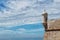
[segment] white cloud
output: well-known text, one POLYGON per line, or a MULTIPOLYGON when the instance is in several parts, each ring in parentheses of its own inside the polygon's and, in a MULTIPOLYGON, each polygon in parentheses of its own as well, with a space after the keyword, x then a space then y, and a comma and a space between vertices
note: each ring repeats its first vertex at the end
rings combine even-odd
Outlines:
POLYGON ((60 2, 60 0, 54 0, 54 2, 60 2))
MULTIPOLYGON (((38 23, 42 21, 41 17, 42 18, 41 14, 42 14, 43 9, 46 9, 47 10, 48 14, 59 14, 60 15, 59 13, 60 13, 60 6, 59 5, 60 3, 57 4, 57 3, 51 3, 51 5, 50 4, 47 4, 47 5, 42 5, 40 6, 40 4, 36 3, 37 0, 16 0, 16 1, 15 0, 9 0, 9 1, 3 2, 4 6, 6 6, 8 8, 2 9, 3 12, 0 11, 0 27, 4 26, 3 27, 6 27, 9 26, 9 27, 12 27, 12 26, 17 26, 17 25, 24 25, 24 24, 33 24, 33 23, 38 23), (58 5, 56 6, 56 5, 58 5), (37 6, 38 5, 38 6, 37 6), (42 10, 41 10, 42 9, 42 10)), ((38 0, 38 1, 46 1, 46 0, 38 0)), ((49 15, 49 19, 51 17, 51 15, 49 15)), ((56 0, 57 1, 57 0, 56 0)), ((56 15, 55 16, 56 16, 56 15)), ((56 17, 57 18, 57 17, 56 17)))
POLYGON ((18 13, 18 11, 27 7, 27 6, 31 6, 32 4, 32 2, 28 1, 20 0, 16 1, 12 0, 8 0, 10 1, 4 2, 1 4, 7 7, 3 10, 3 15, 1 12, 0 14, 3 16, 0 16, 1 17, 7 17, 20 14, 22 13, 18 13))
POLYGON ((46 0, 39 0, 37 1, 42 1, 42 2, 46 0))
POLYGON ((17 19, 15 20, 10 20, 6 22, 2 22, 0 23, 0 27, 12 27, 21 25, 30 24, 39 23, 40 22, 40 18, 38 17, 34 18, 36 17, 29 17, 31 18, 27 17, 29 18, 19 19, 21 20, 17 19))
POLYGON ((26 1, 22 0, 20 1, 9 1, 7 5, 7 6, 11 8, 12 6, 12 9, 19 10, 17 9, 25 8, 27 6, 31 6, 31 2, 30 1, 26 1))
POLYGON ((17 0, 15 1, 15 0, 9 0, 9 1, 3 2, 3 5, 7 7, 5 9, 2 9, 3 12, 0 11, 0 27, 6 27, 9 26, 10 28, 11 26, 16 26, 16 25, 23 25, 23 24, 32 24, 32 23, 37 23, 37 20, 39 22, 40 19, 39 18, 38 15, 39 15, 39 12, 37 10, 34 11, 34 9, 32 7, 33 6, 33 3, 35 5, 34 3, 36 2, 37 0, 17 0), (27 7, 27 8, 26 7, 27 7), (26 8, 26 9, 25 8, 26 8), (27 9, 27 10, 26 10, 27 9), (38 13, 38 14, 37 14, 38 13))

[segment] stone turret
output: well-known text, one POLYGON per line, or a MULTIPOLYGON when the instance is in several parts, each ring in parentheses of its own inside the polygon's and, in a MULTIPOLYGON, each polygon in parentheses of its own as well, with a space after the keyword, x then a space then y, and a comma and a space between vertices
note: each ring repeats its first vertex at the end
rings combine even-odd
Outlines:
POLYGON ((46 31, 48 27, 47 20, 48 22, 48 14, 44 9, 43 15, 42 13, 43 19, 43 24, 46 31))

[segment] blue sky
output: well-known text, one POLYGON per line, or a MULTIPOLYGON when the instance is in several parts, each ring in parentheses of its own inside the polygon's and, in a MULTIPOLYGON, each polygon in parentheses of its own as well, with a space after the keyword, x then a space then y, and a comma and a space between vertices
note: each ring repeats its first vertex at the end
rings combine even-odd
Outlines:
POLYGON ((19 37, 21 38, 22 36, 23 38, 27 37, 25 38, 30 37, 34 37, 32 38, 37 37, 43 37, 44 33, 44 29, 42 23, 42 15, 40 14, 42 14, 44 9, 47 11, 49 16, 48 15, 49 19, 56 19, 60 17, 60 1, 58 0, 0 0, 0 38, 10 38, 16 37, 14 38, 19 37), (58 16, 57 17, 57 15, 58 15, 58 16), (56 17, 55 18, 55 16, 56 16, 56 17), (5 36, 6 36, 7 37, 5 37, 5 36))

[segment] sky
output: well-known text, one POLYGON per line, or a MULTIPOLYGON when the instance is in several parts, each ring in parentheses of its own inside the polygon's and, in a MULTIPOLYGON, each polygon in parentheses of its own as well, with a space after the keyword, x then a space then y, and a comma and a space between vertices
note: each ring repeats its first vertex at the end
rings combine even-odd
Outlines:
POLYGON ((46 12, 47 12, 49 16, 48 15, 49 20, 52 19, 56 19, 60 17, 60 0, 0 0, 0 40, 2 38, 14 38, 12 37, 17 38, 23 38, 32 37, 30 38, 39 37, 43 37, 44 33, 44 29, 42 23, 42 15, 44 10, 46 10, 46 12), (5 37, 5 36, 6 36, 7 37, 5 37))

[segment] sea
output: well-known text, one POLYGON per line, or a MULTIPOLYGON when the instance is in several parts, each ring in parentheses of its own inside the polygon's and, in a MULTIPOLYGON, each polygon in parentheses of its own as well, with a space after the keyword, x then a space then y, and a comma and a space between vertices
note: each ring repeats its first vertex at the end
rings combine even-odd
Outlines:
POLYGON ((13 39, 16 40, 44 40, 41 38, 23 38, 21 39, 13 39))
POLYGON ((13 38, 11 39, 0 39, 1 40, 43 40, 43 38, 13 38))

